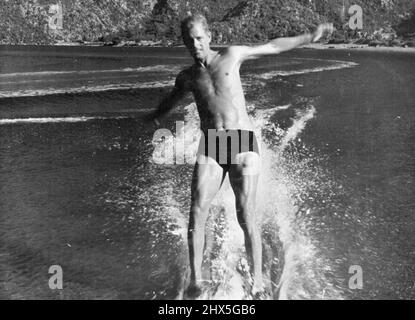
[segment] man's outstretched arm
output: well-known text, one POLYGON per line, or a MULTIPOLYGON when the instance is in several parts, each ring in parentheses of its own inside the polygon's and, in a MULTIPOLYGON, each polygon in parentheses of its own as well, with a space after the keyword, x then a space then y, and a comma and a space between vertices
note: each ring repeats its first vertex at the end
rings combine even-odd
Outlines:
POLYGON ((285 51, 288 51, 303 45, 318 41, 325 33, 330 33, 334 31, 333 24, 327 24, 329 23, 319 25, 315 32, 293 37, 279 38, 273 40, 263 45, 248 47, 250 46, 245 46, 239 47, 242 61, 243 60, 259 58, 260 56, 267 55, 278 54, 285 51))
POLYGON ((177 76, 174 87, 169 94, 162 99, 158 106, 156 110, 146 117, 148 121, 149 120, 154 122, 158 125, 160 125, 160 120, 171 110, 175 107, 180 100, 184 97, 187 92, 186 87, 186 80, 183 72, 177 76))

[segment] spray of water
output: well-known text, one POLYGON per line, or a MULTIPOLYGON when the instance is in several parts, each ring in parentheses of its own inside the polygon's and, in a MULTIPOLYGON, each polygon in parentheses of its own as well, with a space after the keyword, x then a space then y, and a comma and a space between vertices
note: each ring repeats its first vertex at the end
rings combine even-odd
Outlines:
MULTIPOLYGON (((264 258, 264 277, 271 299, 340 299, 341 295, 324 275, 330 271, 330 264, 319 253, 308 232, 308 227, 305 222, 298 218, 300 210, 296 196, 305 182, 295 181, 301 178, 292 173, 292 164, 299 165, 297 158, 284 154, 284 149, 296 140, 316 113, 314 106, 310 103, 297 111, 291 126, 287 129, 283 130, 270 121, 271 116, 280 110, 295 107, 290 105, 264 110, 255 110, 255 106, 249 106, 252 119, 258 129, 257 134, 261 141, 262 166, 258 188, 257 209, 258 220, 261 224, 264 258)), ((235 198, 227 178, 212 204, 207 225, 207 243, 204 264, 206 271, 204 277, 210 281, 210 288, 203 298, 216 299, 250 299, 249 290, 252 282, 245 254, 243 234, 237 222, 234 203, 235 198)), ((174 152, 175 141, 186 141, 187 159, 194 163, 199 135, 197 110, 195 104, 186 106, 185 127, 172 138, 161 141, 155 150, 165 149, 174 152)), ((181 212, 178 219, 184 243, 186 243, 186 220, 181 212)), ((313 214, 309 208, 307 214, 313 214)))

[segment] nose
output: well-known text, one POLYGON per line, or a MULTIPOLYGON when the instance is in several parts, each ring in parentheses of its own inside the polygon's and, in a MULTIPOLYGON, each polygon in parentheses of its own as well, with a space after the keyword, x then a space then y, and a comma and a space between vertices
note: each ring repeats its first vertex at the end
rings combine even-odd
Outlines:
POLYGON ((201 42, 196 39, 193 39, 193 45, 196 49, 199 45, 200 43, 201 42))

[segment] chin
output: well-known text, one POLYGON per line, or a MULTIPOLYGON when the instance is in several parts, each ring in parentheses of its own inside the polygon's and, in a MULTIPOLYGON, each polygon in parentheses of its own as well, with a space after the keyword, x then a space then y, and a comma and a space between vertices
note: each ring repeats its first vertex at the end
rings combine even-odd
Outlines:
POLYGON ((198 53, 200 54, 195 54, 194 56, 197 60, 201 60, 202 61, 206 59, 206 55, 202 54, 204 53, 198 53))

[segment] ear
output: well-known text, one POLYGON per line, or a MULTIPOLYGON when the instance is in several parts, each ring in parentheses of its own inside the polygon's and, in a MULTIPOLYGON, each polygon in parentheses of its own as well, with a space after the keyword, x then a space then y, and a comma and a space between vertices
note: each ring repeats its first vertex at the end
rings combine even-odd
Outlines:
POLYGON ((210 43, 212 39, 212 35, 210 31, 206 34, 208 35, 208 40, 209 38, 208 42, 210 43))

